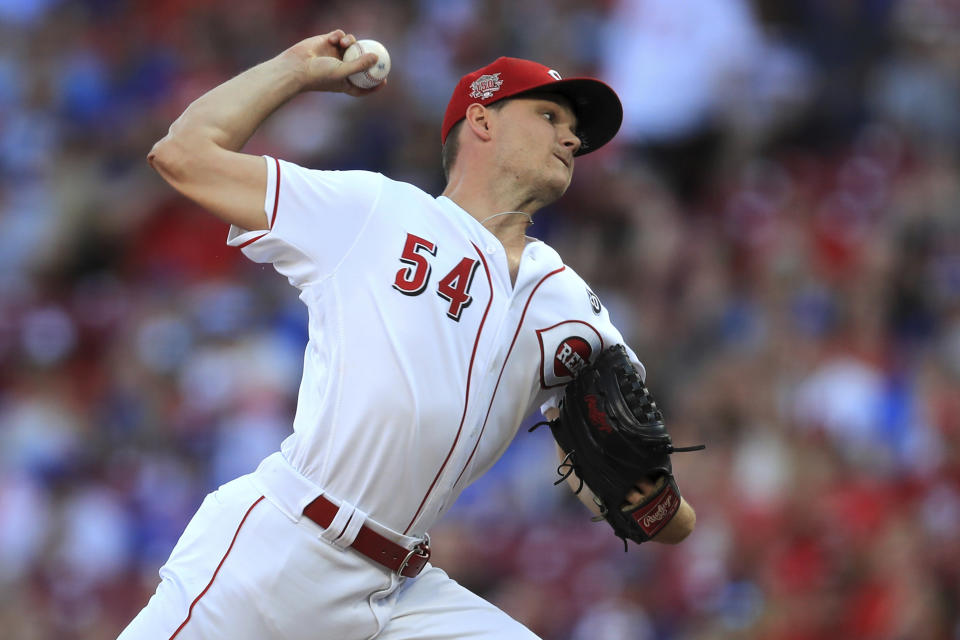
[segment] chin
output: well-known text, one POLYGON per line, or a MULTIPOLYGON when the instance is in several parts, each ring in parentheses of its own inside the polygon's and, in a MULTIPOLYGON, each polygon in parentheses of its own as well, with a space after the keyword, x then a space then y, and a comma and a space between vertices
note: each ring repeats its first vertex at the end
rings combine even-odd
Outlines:
POLYGON ((551 182, 542 184, 537 191, 537 199, 543 203, 541 206, 545 206, 561 198, 564 194, 567 188, 568 182, 561 183, 551 182))
POLYGON ((551 182, 548 188, 550 188, 554 194, 554 200, 558 199, 564 195, 570 184, 571 180, 569 175, 565 175, 563 178, 559 178, 555 181, 551 182))
POLYGON ((530 188, 528 191, 532 197, 543 204, 539 206, 545 206, 557 200, 564 195, 571 182, 571 176, 569 172, 563 171, 548 172, 540 170, 534 173, 532 172, 528 174, 530 188))
POLYGON ((560 198, 566 191, 571 183, 572 176, 569 171, 556 171, 541 176, 541 187, 543 192, 552 194, 554 200, 560 198))

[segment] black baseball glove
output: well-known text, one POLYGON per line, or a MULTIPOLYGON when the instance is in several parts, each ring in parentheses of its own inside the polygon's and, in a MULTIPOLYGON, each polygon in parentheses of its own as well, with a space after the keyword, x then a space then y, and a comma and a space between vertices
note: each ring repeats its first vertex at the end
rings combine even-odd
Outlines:
POLYGON ((558 484, 574 473, 580 481, 578 494, 584 483, 592 491, 602 515, 597 520, 606 519, 618 537, 640 543, 650 540, 674 517, 680 507, 680 493, 673 475, 670 455, 675 452, 704 449, 704 445, 679 448, 673 446, 660 412, 621 344, 603 350, 594 364, 584 367, 566 387, 560 406, 559 417, 548 423, 557 442, 566 454, 558 469, 562 476, 558 484), (639 505, 627 506, 627 496, 642 478, 655 482, 656 490, 639 505))

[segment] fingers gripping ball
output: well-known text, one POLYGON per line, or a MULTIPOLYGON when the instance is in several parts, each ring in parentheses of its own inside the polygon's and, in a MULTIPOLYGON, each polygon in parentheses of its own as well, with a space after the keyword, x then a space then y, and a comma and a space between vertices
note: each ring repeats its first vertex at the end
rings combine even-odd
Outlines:
POLYGON ((343 62, 350 62, 367 53, 374 53, 378 59, 377 63, 367 70, 348 75, 348 80, 357 87, 364 89, 370 89, 380 84, 387 76, 391 68, 390 56, 386 49, 379 41, 369 39, 355 41, 344 53, 343 62))
POLYGON ((704 447, 674 447, 660 411, 621 344, 602 351, 595 363, 581 370, 565 389, 558 418, 548 423, 557 442, 567 455, 560 469, 565 479, 572 472, 592 491, 603 516, 618 537, 640 543, 651 539, 673 518, 680 506, 680 493, 673 475, 670 455, 675 452, 697 450, 704 447), (627 506, 627 500, 637 482, 645 478, 653 480, 656 488, 638 505, 627 506))

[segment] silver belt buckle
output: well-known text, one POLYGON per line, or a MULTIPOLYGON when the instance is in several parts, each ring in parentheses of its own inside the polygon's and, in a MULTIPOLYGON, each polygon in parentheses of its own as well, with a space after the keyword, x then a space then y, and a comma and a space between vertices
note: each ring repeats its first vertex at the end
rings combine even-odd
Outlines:
POLYGON ((399 567, 396 572, 398 575, 402 575, 403 572, 408 565, 410 560, 416 555, 425 559, 429 559, 431 554, 430 547, 430 539, 429 534, 425 534, 425 539, 410 550, 399 567))

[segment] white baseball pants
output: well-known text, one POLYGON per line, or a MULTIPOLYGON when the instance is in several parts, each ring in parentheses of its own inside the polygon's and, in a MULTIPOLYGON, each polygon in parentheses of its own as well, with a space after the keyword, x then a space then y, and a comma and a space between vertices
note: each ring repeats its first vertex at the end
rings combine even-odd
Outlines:
POLYGON ((338 640, 487 639, 536 639, 535 635, 505 613, 450 579, 443 571, 428 564, 416 579, 400 578, 351 549, 342 549, 323 538, 323 529, 305 517, 294 520, 273 500, 264 498, 263 486, 255 473, 232 481, 207 496, 160 571, 161 584, 146 606, 122 633, 119 640, 269 639, 306 640, 334 639, 338 640))

